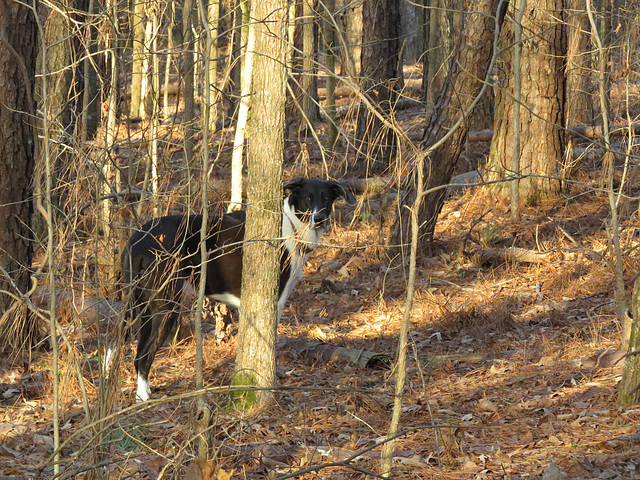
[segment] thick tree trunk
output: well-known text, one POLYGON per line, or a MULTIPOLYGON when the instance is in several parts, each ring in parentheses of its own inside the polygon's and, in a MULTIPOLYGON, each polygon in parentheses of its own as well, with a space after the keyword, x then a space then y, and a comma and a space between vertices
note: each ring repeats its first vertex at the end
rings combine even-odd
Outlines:
MULTIPOLYGON (((424 136, 422 145, 427 151, 428 157, 425 163, 424 176, 426 183, 425 193, 429 190, 449 183, 464 144, 468 127, 464 120, 469 114, 484 84, 493 54, 494 32, 497 14, 500 26, 504 12, 497 12, 498 6, 504 3, 499 0, 472 0, 469 6, 465 27, 457 49, 456 56, 443 87, 443 92, 439 97, 424 136), (431 148, 448 134, 447 138, 434 149, 431 148)), ((420 250, 424 250, 432 240, 437 217, 443 205, 446 188, 429 192, 422 203, 419 216, 421 228, 421 234, 419 242, 420 250)), ((396 220, 391 240, 395 252, 399 245, 406 244, 410 231, 408 209, 402 207, 401 214, 396 220)), ((408 193, 403 201, 404 205, 414 205, 415 184, 407 185, 408 193)))
MULTIPOLYGON (((521 66, 522 78, 522 104, 526 107, 521 110, 520 125, 513 125, 513 77, 511 57, 512 49, 506 50, 502 69, 505 87, 496 90, 496 107, 494 125, 494 135, 487 167, 489 179, 498 179, 509 175, 513 151, 514 129, 519 128, 521 133, 520 160, 520 174, 527 177, 519 181, 521 202, 530 203, 558 194, 561 184, 558 177, 562 169, 564 148, 564 74, 566 47, 565 29, 562 23, 563 13, 563 0, 529 0, 523 20, 523 37, 534 37, 523 42, 521 66)), ((513 22, 507 22, 503 30, 502 45, 510 45, 513 40, 513 22)), ((496 189, 508 188, 508 183, 500 184, 496 189)))
MULTIPOLYGON (((373 105, 381 114, 386 116, 390 114, 397 98, 397 91, 402 89, 403 81, 403 73, 399 69, 399 35, 400 8, 399 0, 372 0, 363 3, 363 42, 361 63, 362 89, 371 100, 373 105)), ((383 124, 374 112, 370 112, 362 103, 358 115, 356 134, 359 151, 359 170, 379 172, 387 168, 393 160, 397 147, 396 134, 383 124)))
MULTIPOLYGON (((27 7, 17 2, 0 2, 0 99, 0 187, 0 252, 0 290, 19 296, 27 293, 30 286, 30 271, 33 252, 31 225, 33 206, 31 183, 34 165, 34 154, 35 138, 33 128, 35 107, 33 98, 37 49, 37 27, 33 12, 27 7)), ((19 335, 18 341, 27 345, 32 342, 35 331, 24 306, 3 319, 2 340, 10 340, 4 327, 9 327, 13 333, 19 335)), ((0 292, 0 315, 7 313, 15 300, 10 296, 0 292)))
MULTIPOLYGON (((273 387, 275 383, 277 308, 277 298, 280 260, 281 253, 278 241, 251 241, 255 239, 275 239, 281 236, 282 200, 282 166, 284 154, 284 147, 286 64, 286 39, 287 17, 286 0, 265 0, 252 3, 252 16, 255 22, 254 95, 248 162, 248 202, 244 252, 240 319, 234 384, 264 387, 273 387)), ((273 399, 273 391, 263 390, 244 396, 244 408, 251 408, 268 403, 273 399)))

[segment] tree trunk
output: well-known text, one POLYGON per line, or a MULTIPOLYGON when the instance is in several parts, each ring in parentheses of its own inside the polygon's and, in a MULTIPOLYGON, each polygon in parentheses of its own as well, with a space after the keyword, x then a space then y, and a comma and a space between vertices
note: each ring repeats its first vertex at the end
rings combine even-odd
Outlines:
MULTIPOLYGON (((32 179, 34 164, 35 135, 33 130, 35 65, 37 56, 37 27, 33 12, 27 7, 17 2, 0 2, 0 108, 0 206, 0 251, 0 290, 20 296, 28 292, 30 285, 30 271, 33 252, 31 221, 33 208, 32 195, 32 179)), ((15 302, 11 296, 0 292, 0 314, 4 316, 1 327, 2 339, 8 343, 15 339, 14 345, 30 346, 36 333, 32 320, 25 306, 15 302), (17 306, 16 310, 9 310, 12 305, 17 306)))
POLYGON ((327 119, 327 136, 328 138, 327 147, 331 149, 335 144, 337 137, 335 89, 336 89, 335 64, 334 44, 335 40, 335 26, 333 18, 335 10, 335 0, 326 0, 324 3, 325 10, 321 12, 324 18, 323 25, 323 35, 325 50, 326 85, 325 108, 327 119))
POLYGON ((218 103, 217 99, 220 98, 217 88, 218 47, 218 32, 220 12, 220 4, 219 0, 213 0, 209 2, 208 11, 208 20, 211 30, 212 42, 211 49, 209 53, 209 85, 204 86, 209 89, 209 97, 213 103, 210 107, 209 112, 209 125, 211 129, 215 129, 215 125, 218 118, 218 103))
POLYGON ((302 90, 302 107, 304 115, 307 121, 313 124, 319 120, 320 116, 318 104, 317 67, 317 20, 317 16, 314 7, 314 0, 303 0, 303 18, 302 27, 303 47, 302 74, 301 78, 302 90))
POLYGON ((192 165, 194 152, 195 116, 194 108, 195 96, 195 68, 193 51, 194 45, 192 26, 193 0, 184 0, 182 15, 183 25, 182 79, 184 87, 184 107, 182 123, 184 131, 184 156, 185 164, 188 168, 192 165))
MULTIPOLYGON (((502 178, 511 174, 510 159, 513 154, 514 129, 520 129, 521 135, 520 160, 520 171, 514 173, 528 176, 519 181, 521 202, 534 203, 543 198, 551 197, 559 193, 561 184, 558 178, 563 163, 564 143, 563 125, 564 119, 564 70, 566 47, 565 30, 562 23, 563 13, 561 0, 529 0, 523 20, 523 37, 530 37, 522 43, 522 103, 526 108, 522 109, 519 126, 513 123, 513 80, 512 49, 505 50, 502 66, 504 88, 496 89, 496 107, 494 123, 494 135, 487 167, 489 179, 502 178)), ((503 30, 502 44, 506 46, 513 42, 513 22, 507 22, 503 30)), ((493 188, 500 191, 509 187, 506 182, 493 188)))
POLYGON ((589 24, 587 16, 584 10, 584 2, 579 0, 568 0, 567 17, 567 37, 566 86, 566 93, 565 126, 570 129, 577 126, 592 125, 593 107, 589 90, 590 76, 592 72, 590 67, 591 57, 585 54, 589 47, 589 24))
POLYGON ((145 113, 142 96, 143 74, 143 69, 145 54, 145 26, 147 18, 146 11, 146 2, 142 0, 133 0, 134 2, 132 21, 133 42, 132 47, 132 64, 131 85, 130 118, 144 118, 145 113))
MULTIPOLYGON (((248 202, 243 264, 243 272, 240 317, 234 384, 272 388, 275 384, 277 301, 280 258, 281 252, 277 241, 250 241, 254 239, 275 239, 281 236, 282 200, 282 167, 284 155, 285 93, 287 73, 286 68, 286 37, 287 17, 286 0, 264 0, 259 2, 252 2, 252 17, 255 21, 255 49, 253 82, 255 94, 253 106, 248 162, 248 202)), ((243 406, 248 409, 269 403, 273 398, 273 391, 261 390, 246 395, 243 400, 243 406)))
MULTIPOLYGON (((636 353, 627 357, 625 360, 620 388, 617 399, 617 403, 622 406, 628 406, 640 402, 640 355, 636 353)), ((633 321, 631 327, 631 332, 628 350, 629 353, 640 352, 640 276, 635 281, 633 290, 632 305, 633 321)))
POLYGON ((403 60, 407 63, 416 63, 420 57, 424 52, 422 41, 424 35, 423 31, 424 23, 424 7, 421 0, 408 2, 402 2, 400 11, 401 19, 400 25, 402 30, 402 43, 406 42, 403 51, 403 60))
POLYGON ((98 87, 98 76, 95 64, 97 61, 94 55, 96 52, 96 42, 97 30, 93 22, 95 21, 94 14, 96 10, 96 0, 88 0, 87 11, 87 15, 84 44, 86 47, 84 54, 82 78, 83 76, 82 103, 81 115, 82 119, 82 128, 81 137, 83 141, 92 140, 96 134, 100 120, 100 110, 99 112, 101 94, 98 87))
MULTIPOLYGON (((50 150, 49 154, 54 172, 53 201, 57 208, 61 208, 61 199, 65 194, 66 188, 56 188, 67 180, 66 173, 70 159, 67 148, 66 136, 63 131, 70 126, 72 118, 70 104, 68 97, 71 86, 72 76, 71 60, 73 47, 71 36, 72 29, 69 17, 58 10, 47 8, 47 17, 44 27, 44 42, 48 47, 46 52, 47 94, 43 95, 42 77, 36 79, 36 98, 41 112, 47 111, 48 117, 48 137, 55 140, 49 144, 50 150)), ((36 162, 36 189, 42 191, 44 183, 44 166, 43 149, 40 149, 39 156, 36 162)), ((45 52, 39 51, 36 69, 40 75, 42 68, 42 56, 45 52)), ((65 0, 62 4, 65 11, 69 10, 74 5, 65 0)), ((42 230, 36 226, 37 232, 42 230)), ((38 221, 33 223, 40 225, 38 221)))
MULTIPOLYGON (((399 33, 400 10, 399 0, 374 0, 363 3, 363 42, 361 64, 362 88, 380 114, 386 116, 391 115, 397 96, 397 91, 402 89, 403 81, 403 73, 399 69, 399 33)), ((387 168, 394 158, 397 146, 396 134, 385 126, 374 112, 369 112, 365 105, 361 104, 359 111, 356 132, 357 144, 359 148, 359 170, 379 172, 387 168)))
POLYGON ((244 144, 246 136, 247 127, 252 99, 252 82, 255 52, 255 24, 248 24, 248 34, 247 43, 242 56, 242 72, 240 105, 238 110, 232 155, 231 178, 231 196, 229 205, 227 211, 230 212, 242 209, 242 191, 244 155, 244 144))
POLYGON ((345 74, 356 77, 360 75, 362 48, 363 22, 363 2, 356 1, 350 3, 345 7, 344 20, 345 25, 344 28, 345 33, 344 38, 346 48, 343 51, 343 63, 346 67, 345 74))
MULTIPOLYGON (((465 140, 468 127, 463 120, 469 116, 482 90, 489 69, 492 63, 494 32, 497 22, 500 27, 505 12, 496 12, 501 0, 472 0, 469 5, 467 19, 457 50, 456 56, 434 109, 422 143, 429 155, 425 163, 424 176, 426 183, 425 191, 448 184, 451 178, 465 140)), ((419 247, 421 251, 426 250, 432 240, 437 217, 443 205, 446 189, 442 188, 428 193, 421 205, 418 222, 422 226, 419 247)), ((406 244, 410 230, 408 208, 401 208, 392 233, 392 250, 396 252, 400 245, 406 244)), ((413 205, 415 194, 415 183, 411 181, 407 188, 408 192, 403 201, 403 205, 413 205)))

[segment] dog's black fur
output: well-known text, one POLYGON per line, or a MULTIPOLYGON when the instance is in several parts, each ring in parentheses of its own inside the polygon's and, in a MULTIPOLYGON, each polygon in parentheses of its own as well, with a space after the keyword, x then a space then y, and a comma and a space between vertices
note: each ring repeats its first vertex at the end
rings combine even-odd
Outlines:
MULTIPOLYGON (((148 375, 157 350, 164 342, 177 320, 182 289, 192 289, 199 284, 200 260, 199 246, 202 215, 173 215, 153 219, 132 235, 122 253, 122 269, 124 281, 129 287, 127 312, 131 320, 140 319, 140 333, 135 365, 138 376, 137 400, 149 399, 148 375)), ((287 297, 301 276, 306 256, 317 244, 326 227, 335 200, 342 197, 350 204, 355 204, 355 197, 338 182, 299 178, 284 184, 285 193, 290 192, 284 200, 284 210, 282 223, 284 246, 280 266, 278 321, 287 297)), ((242 243, 244 236, 245 213, 241 211, 226 215, 209 217, 208 224, 207 249, 209 253, 205 286, 205 296, 238 308, 240 302, 242 271, 242 243)))

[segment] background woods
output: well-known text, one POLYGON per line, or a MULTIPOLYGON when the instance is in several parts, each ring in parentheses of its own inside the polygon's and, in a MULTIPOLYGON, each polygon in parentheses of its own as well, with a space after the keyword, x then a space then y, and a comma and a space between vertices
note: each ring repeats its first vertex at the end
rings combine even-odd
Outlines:
POLYGON ((639 6, 637 1, 443 0, 209 0, 47 0, 35 3, 0 0, 0 478, 256 478, 391 476, 395 478, 634 478, 637 474, 640 373, 638 224, 639 6), (198 212, 210 216, 245 209, 248 215, 241 312, 204 300, 204 290, 180 298, 180 324, 154 362, 152 400, 136 405, 130 332, 138 327, 123 316, 126 292, 119 266, 124 242, 151 217, 198 212), (339 180, 359 198, 355 209, 336 202, 333 227, 310 257, 303 276, 276 327, 275 282, 283 182, 300 176, 339 180), (119 346, 105 364, 106 346, 119 346))

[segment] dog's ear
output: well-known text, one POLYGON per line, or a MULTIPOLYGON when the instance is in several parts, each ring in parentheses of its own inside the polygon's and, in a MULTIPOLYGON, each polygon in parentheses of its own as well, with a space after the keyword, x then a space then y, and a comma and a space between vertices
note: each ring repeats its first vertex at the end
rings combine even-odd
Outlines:
POLYGON ((307 180, 303 177, 297 177, 285 183, 283 187, 284 192, 286 193, 287 191, 291 192, 295 192, 301 189, 304 184, 307 180))
POLYGON ((337 181, 330 181, 329 183, 331 187, 337 198, 343 197, 348 205, 356 205, 356 199, 354 195, 347 189, 337 181))

